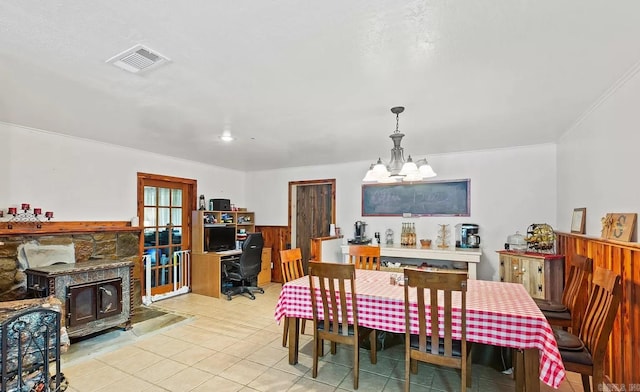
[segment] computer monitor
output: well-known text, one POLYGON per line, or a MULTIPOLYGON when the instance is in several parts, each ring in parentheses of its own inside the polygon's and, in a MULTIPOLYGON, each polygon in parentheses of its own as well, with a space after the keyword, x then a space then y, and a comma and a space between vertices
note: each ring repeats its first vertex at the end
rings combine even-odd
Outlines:
POLYGON ((235 227, 219 226, 210 226, 205 228, 205 237, 204 239, 207 251, 213 252, 231 250, 236 249, 236 232, 235 227))

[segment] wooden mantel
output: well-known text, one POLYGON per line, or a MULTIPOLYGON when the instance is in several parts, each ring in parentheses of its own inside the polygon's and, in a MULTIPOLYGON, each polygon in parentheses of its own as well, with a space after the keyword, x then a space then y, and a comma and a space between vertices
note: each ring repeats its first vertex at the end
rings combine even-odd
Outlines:
POLYGON ((132 227, 130 221, 69 221, 65 222, 42 222, 40 228, 37 228, 35 224, 31 223, 13 223, 13 229, 8 228, 8 222, 0 222, 0 236, 27 235, 44 235, 67 234, 75 234, 95 232, 139 232, 143 229, 140 227, 132 227))

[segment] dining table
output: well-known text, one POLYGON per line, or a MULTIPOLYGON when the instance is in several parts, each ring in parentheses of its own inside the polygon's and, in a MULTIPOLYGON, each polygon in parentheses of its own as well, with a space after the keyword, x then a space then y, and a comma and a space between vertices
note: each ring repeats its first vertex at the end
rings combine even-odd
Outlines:
MULTIPOLYGON (((515 360, 516 390, 540 391, 540 380, 553 388, 558 388, 565 376, 565 371, 552 328, 522 284, 468 279, 467 283, 466 308, 466 337, 468 342, 485 344, 516 349, 515 360)), ((404 300, 403 273, 357 269, 354 282, 356 296, 358 325, 381 331, 404 333, 406 329, 404 300)), ((289 319, 289 364, 296 364, 298 360, 299 338, 299 319, 313 319, 309 277, 304 276, 284 284, 275 308, 275 318, 278 323, 285 317, 289 319)), ((453 338, 461 339, 460 295, 453 299, 452 307, 454 317, 453 338)), ((414 316, 410 321, 410 333, 418 333, 418 321, 414 316)), ((410 306, 418 308, 415 295, 409 298, 410 306)), ((443 308, 440 303, 438 307, 441 315, 443 308)), ((351 293, 351 287, 347 287, 347 292, 351 293)))

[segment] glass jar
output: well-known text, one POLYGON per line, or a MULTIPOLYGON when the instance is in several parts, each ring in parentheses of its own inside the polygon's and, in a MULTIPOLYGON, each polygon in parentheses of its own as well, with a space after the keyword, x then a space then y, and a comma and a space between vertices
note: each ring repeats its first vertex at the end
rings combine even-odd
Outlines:
POLYGON ((524 236, 517 231, 516 233, 508 236, 507 242, 510 250, 521 253, 525 252, 527 249, 527 243, 524 236))

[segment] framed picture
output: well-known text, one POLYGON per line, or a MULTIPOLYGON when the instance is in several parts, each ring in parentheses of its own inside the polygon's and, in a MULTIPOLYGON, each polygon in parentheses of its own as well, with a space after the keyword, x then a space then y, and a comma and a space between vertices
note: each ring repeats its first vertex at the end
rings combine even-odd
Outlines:
POLYGON ((362 216, 470 216, 470 179, 465 179, 455 180, 385 184, 362 184, 362 216))
POLYGON ((574 208, 573 212, 571 224, 571 233, 585 234, 586 209, 587 208, 574 208))
POLYGON ((633 235, 637 218, 637 213, 607 213, 605 217, 602 220, 602 235, 605 239, 609 239, 628 242, 632 240, 633 235))

